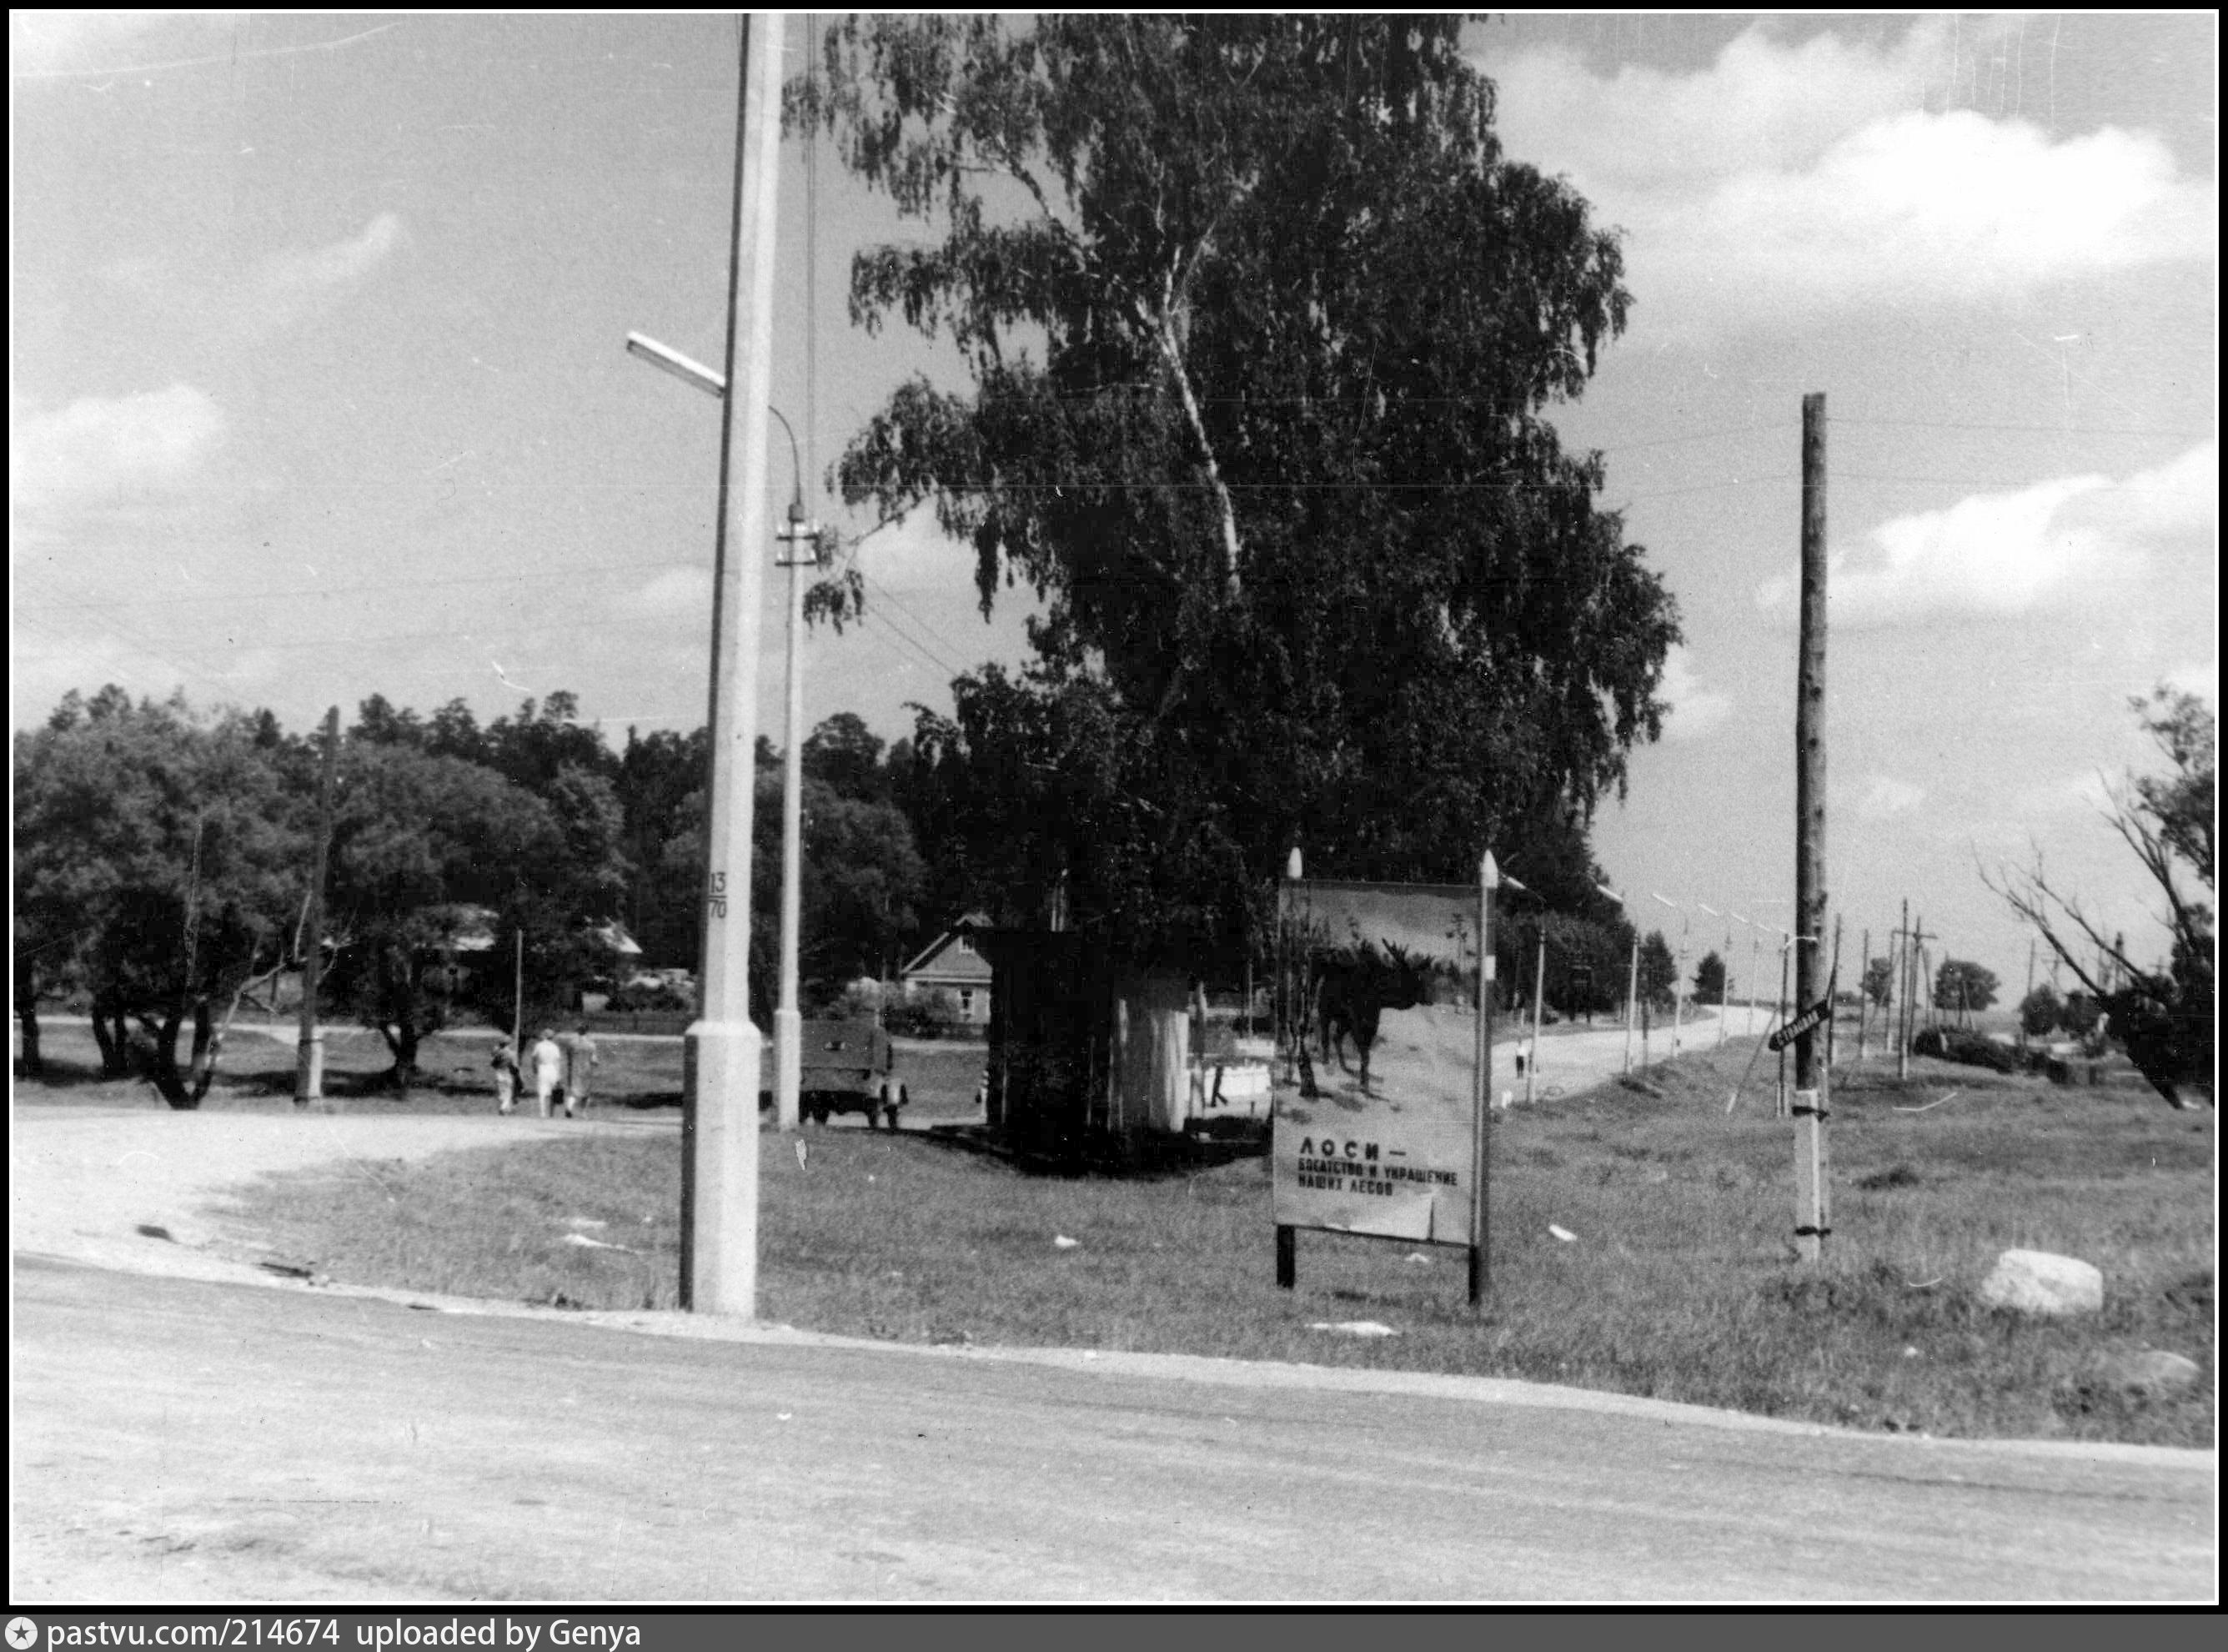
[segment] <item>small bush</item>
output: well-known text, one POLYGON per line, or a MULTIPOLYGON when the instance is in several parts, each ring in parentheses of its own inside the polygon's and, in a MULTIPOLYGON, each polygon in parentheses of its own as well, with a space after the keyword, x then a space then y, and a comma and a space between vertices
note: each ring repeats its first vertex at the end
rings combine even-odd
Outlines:
POLYGON ((1917 1054, 1985 1068, 2002 1074, 2020 1072, 2022 1060, 2017 1052, 1977 1034, 1936 1027, 1923 1029, 1913 1041, 1912 1049, 1917 1054))
POLYGON ((891 1034, 917 1039, 932 1040, 941 1037, 946 1023, 930 1006, 914 1003, 899 1003, 886 1008, 884 1018, 886 1030, 891 1034))
POLYGON ((626 1014, 693 1012, 696 1007, 694 994, 667 983, 654 986, 628 986, 611 994, 605 1007, 608 1012, 626 1014))
POLYGON ((1877 1191, 1924 1185, 1921 1175, 1909 1164, 1899 1162, 1885 1170, 1860 1177, 1855 1184, 1860 1190, 1877 1191))

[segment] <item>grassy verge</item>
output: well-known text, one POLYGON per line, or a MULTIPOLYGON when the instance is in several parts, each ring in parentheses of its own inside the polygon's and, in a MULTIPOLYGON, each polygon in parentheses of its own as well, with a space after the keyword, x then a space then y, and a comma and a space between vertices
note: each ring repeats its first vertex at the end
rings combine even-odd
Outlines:
MULTIPOLYGON (((1879 1070, 1841 1074, 1833 1128, 1834 1232, 1825 1265, 1807 1270, 1790 1262, 1791 1132, 1771 1117, 1770 1058, 1759 1061, 1733 1116, 1724 1106, 1749 1051, 1738 1041, 1650 1071, 1654 1097, 1612 1085, 1506 1116, 1495 1132, 1493 1299, 1482 1317, 1465 1307, 1461 1252, 1309 1233, 1300 1235, 1298 1290, 1274 1289, 1266 1162, 1258 1158, 1150 1179, 1034 1176, 938 1138, 807 1130, 805 1161, 770 1134, 762 1157, 761 1316, 814 1329, 908 1341, 1072 1345, 1532 1378, 1848 1425, 1949 1435, 2045 1436, 2213 1445, 2213 1114, 2180 1115, 2132 1092, 2052 1089, 2031 1080, 1919 1061, 1908 1090, 1879 1070), (2080 1255, 2105 1273, 2106 1310, 2084 1321, 2037 1323, 1985 1309, 1975 1291, 1999 1251, 2014 1245, 2080 1255), (2145 1347, 2195 1359, 2200 1380, 2180 1394, 2139 1396, 2103 1380, 2103 1361, 2145 1347), (1361 1341, 1312 1324, 1380 1321, 1399 1335, 1361 1341)), ((663 1132, 563 1142, 269 1181, 253 1191, 246 1220, 284 1254, 339 1280, 584 1307, 675 1305, 680 1144, 663 1132)))
MULTIPOLYGON (((378 1034, 356 1026, 331 1026, 326 1031, 325 1093, 351 1111, 404 1111, 432 1113, 492 1111, 495 1101, 490 1057, 498 1034, 486 1028, 437 1034, 420 1044, 419 1080, 405 1096, 387 1082, 392 1058, 378 1034)), ((593 1104, 639 1115, 667 1108, 676 1117, 682 1098, 682 1044, 679 1039, 600 1034, 593 1104)), ((214 1111, 290 1104, 295 1081, 296 1053, 292 1028, 235 1027, 224 1051, 217 1082, 204 1106, 214 1111)), ((48 1077, 39 1085, 16 1086, 25 1096, 133 1103, 155 1098, 151 1085, 100 1079, 97 1048, 87 1028, 79 1023, 48 1024, 41 1042, 48 1077)), ((971 1116, 985 1059, 981 1047, 953 1046, 901 1051, 896 1074, 907 1085, 914 1117, 954 1120, 971 1116)))

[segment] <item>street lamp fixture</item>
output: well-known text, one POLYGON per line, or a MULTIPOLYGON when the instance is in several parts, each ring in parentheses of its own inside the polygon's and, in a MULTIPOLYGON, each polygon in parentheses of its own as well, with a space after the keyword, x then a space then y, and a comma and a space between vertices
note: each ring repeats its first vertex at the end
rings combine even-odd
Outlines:
MULTIPOLYGON (((776 535, 789 551, 776 560, 789 571, 783 855, 778 1002, 775 1015, 775 1122, 780 1130, 796 1130, 800 1116, 802 1018, 798 1001, 801 862, 802 645, 804 569, 820 566, 823 529, 807 517, 803 497, 801 464, 796 432, 778 409, 769 405, 767 411, 781 425, 791 447, 793 492, 786 524, 776 535)), ((625 343, 628 352, 718 400, 726 397, 727 380, 714 369, 639 332, 630 332, 625 343)))

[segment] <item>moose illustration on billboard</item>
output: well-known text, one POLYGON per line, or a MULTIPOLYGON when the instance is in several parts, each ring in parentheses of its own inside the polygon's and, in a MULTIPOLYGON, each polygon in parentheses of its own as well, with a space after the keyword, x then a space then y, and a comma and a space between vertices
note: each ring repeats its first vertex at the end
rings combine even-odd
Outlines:
POLYGON ((1367 938, 1358 944, 1325 949, 1312 954, 1309 975, 1310 1004, 1320 1031, 1323 1062, 1348 1070, 1341 1046, 1350 1040, 1357 1052, 1359 1087, 1366 1093, 1370 1088, 1369 1059, 1372 1046, 1377 1042, 1383 1013, 1431 1004, 1433 996, 1431 967, 1397 943, 1386 943, 1382 949, 1367 938))

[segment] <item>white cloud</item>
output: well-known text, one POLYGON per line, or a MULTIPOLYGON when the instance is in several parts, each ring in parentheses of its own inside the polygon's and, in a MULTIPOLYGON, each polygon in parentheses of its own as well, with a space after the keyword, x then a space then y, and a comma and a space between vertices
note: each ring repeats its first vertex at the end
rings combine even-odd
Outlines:
POLYGON ((176 494, 196 483, 225 435, 225 416, 208 394, 180 383, 166 389, 112 399, 85 397, 56 412, 42 413, 11 397, 10 514, 35 517, 146 494, 176 494))
POLYGON ((1860 819, 1870 821, 1882 820, 1915 810, 1926 795, 1921 788, 1884 774, 1868 776, 1864 791, 1857 802, 1856 811, 1860 819))
POLYGON ((1568 177, 1591 201, 1599 221, 1623 227, 1629 282, 1647 326, 1815 319, 1820 308, 1975 299, 2024 291, 2046 281, 2113 273, 2157 261, 2212 257, 2218 208, 2210 184, 2181 176, 2162 140, 2112 127, 2057 140, 2033 123, 1962 109, 1926 110, 1929 86, 1944 77, 1947 26, 1928 19, 1885 48, 1820 35, 1801 43, 1776 42, 1758 27, 1733 41, 1710 67, 1687 76, 1631 67, 1604 78, 1558 51, 1489 67, 1501 89, 1499 123, 1511 154, 1568 177))
POLYGON ((1706 688, 1693 667, 1689 650, 1683 644, 1673 647, 1667 658, 1660 695, 1671 708, 1665 726, 1665 739, 1674 742, 1700 739, 1720 727, 1731 714, 1734 703, 1730 695, 1706 688))
POLYGON ((633 612, 653 618, 703 615, 708 620, 712 602, 712 578, 707 569, 685 567, 663 572, 626 599, 626 606, 633 612))
POLYGON ((2075 813, 2093 814, 2110 811, 2113 806, 2108 778, 2094 768, 2023 788, 2012 796, 2012 814, 2022 823, 2075 813))
POLYGON ((165 48, 190 35, 232 27, 246 15, 237 12, 103 10, 68 11, 12 11, 10 19, 11 79, 131 72, 144 67, 147 55, 168 56, 165 48))
POLYGON ((268 259, 253 272, 251 323, 270 330, 289 325, 329 298, 338 297, 361 285, 390 257, 403 238, 402 221, 392 212, 375 216, 360 235, 320 247, 284 252, 268 259))
POLYGON ((1683 75, 1629 64, 1610 77, 1594 74, 1574 53, 1555 48, 1481 66, 1498 86, 1496 124, 1513 156, 1597 185, 1640 186, 1739 173, 1764 156, 1791 163, 1809 163, 1851 131, 1923 103, 1939 51, 1940 29, 1922 24, 1886 49, 1821 33, 1801 43, 1781 42, 1758 26, 1731 41, 1709 68, 1683 75))
MULTIPOLYGON (((1893 518, 1873 530, 1861 555, 1837 550, 1829 559, 1828 611, 1834 624, 1864 624, 1962 615, 2014 614, 2121 593, 2148 567, 2155 553, 2175 541, 2217 535, 2217 443, 2206 440, 2174 460, 2118 481, 2096 474, 2055 479, 2010 492, 1972 496, 1943 509, 1893 518)), ((1799 597, 1794 576, 1782 573, 1758 588, 1757 606, 1783 618, 1795 614, 1799 597)))
POLYGON ((947 536, 938 524, 932 509, 917 509, 898 523, 874 533, 859 546, 858 567, 874 584, 893 592, 971 591, 978 559, 972 546, 947 536))
POLYGON ((2217 658, 2200 663, 2186 664, 2167 674, 2165 679, 2167 686, 2180 692, 2191 694, 2217 705, 2218 700, 2218 670, 2217 658))

